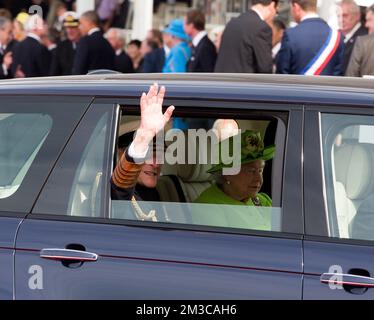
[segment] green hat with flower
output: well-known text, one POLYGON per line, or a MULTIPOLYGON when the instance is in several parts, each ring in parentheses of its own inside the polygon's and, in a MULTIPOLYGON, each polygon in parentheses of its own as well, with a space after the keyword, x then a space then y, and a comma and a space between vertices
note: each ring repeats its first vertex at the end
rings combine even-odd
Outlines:
POLYGON ((206 172, 210 173, 214 173, 219 171, 225 168, 229 168, 233 166, 234 161, 232 161, 232 157, 240 157, 240 159, 234 159, 242 165, 258 160, 262 160, 266 161, 271 159, 274 157, 276 148, 275 145, 265 146, 260 133, 252 130, 247 130, 239 135, 233 136, 222 141, 218 145, 219 155, 219 159, 218 164, 214 165, 211 169, 206 172), (234 150, 240 150, 240 155, 238 152, 234 155, 234 150), (228 159, 224 160, 225 154, 228 159), (231 162, 228 160, 231 159, 231 162))

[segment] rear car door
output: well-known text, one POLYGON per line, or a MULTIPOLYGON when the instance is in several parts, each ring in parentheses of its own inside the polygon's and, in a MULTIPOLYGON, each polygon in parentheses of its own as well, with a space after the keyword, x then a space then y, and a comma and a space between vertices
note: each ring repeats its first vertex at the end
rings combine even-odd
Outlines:
MULTIPOLYGON (((276 156, 268 172, 274 207, 268 209, 274 213, 274 225, 271 230, 251 230, 236 227, 196 224, 190 217, 191 208, 195 208, 200 214, 204 214, 204 208, 191 202, 155 202, 139 201, 138 205, 145 210, 152 208, 157 211, 158 222, 142 221, 133 218, 134 203, 130 201, 115 201, 110 199, 110 180, 115 155, 118 126, 129 118, 139 116, 139 107, 134 104, 134 100, 123 101, 112 99, 95 101, 75 132, 43 190, 33 211, 21 226, 17 241, 16 266, 16 299, 281 299, 300 299, 302 291, 302 252, 301 239, 302 229, 301 166, 302 108, 297 106, 288 107, 275 105, 226 102, 189 101, 180 99, 164 102, 176 105, 179 111, 175 114, 176 118, 188 120, 191 125, 196 120, 235 117, 270 123, 275 119, 277 125, 273 127, 271 135, 278 146, 276 156), (31 265, 36 267, 34 291, 27 288, 31 277, 27 272, 31 265)), ((191 182, 195 190, 203 191, 201 177, 191 182)), ((163 179, 169 175, 164 171, 163 179)), ((210 209, 216 210, 213 204, 210 209)), ((187 181, 182 179, 185 186, 187 181)))
POLYGON ((362 107, 350 108, 346 107, 308 107, 305 120, 305 188, 306 236, 304 247, 305 260, 304 299, 374 299, 374 207, 373 200, 374 190, 373 186, 374 168, 374 113, 371 107, 362 107))
POLYGON ((0 156, 0 263, 2 271, 0 275, 0 299, 13 299, 15 295, 14 290, 14 260, 16 233, 23 219, 31 210, 41 189, 58 157, 74 128, 88 106, 89 99, 79 98, 75 100, 68 98, 55 97, 56 103, 63 101, 67 105, 63 105, 69 113, 63 116, 63 111, 52 107, 49 99, 44 97, 18 96, 0 96, 0 143, 1 147, 0 156))

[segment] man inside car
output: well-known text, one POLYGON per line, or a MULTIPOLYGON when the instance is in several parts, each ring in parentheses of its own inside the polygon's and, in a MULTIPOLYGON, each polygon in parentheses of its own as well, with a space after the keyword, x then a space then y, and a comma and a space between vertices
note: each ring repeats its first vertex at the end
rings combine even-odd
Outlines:
POLYGON ((156 152, 153 153, 151 161, 149 158, 149 145, 153 144, 153 151, 156 151, 157 145, 152 142, 159 132, 163 130, 165 126, 169 121, 175 108, 174 106, 170 106, 164 114, 162 111, 162 106, 165 93, 165 87, 158 88, 158 84, 154 84, 150 88, 147 94, 143 93, 140 100, 141 116, 140 125, 136 132, 127 133, 120 142, 120 147, 125 149, 113 173, 111 180, 111 192, 113 200, 131 200, 160 201, 159 196, 155 188, 161 172, 161 164, 157 163, 156 152))

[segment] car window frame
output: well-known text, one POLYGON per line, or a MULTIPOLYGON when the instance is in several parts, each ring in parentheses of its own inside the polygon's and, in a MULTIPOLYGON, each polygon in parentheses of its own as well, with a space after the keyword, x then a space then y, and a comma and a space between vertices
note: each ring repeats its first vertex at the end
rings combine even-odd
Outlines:
POLYGON ((76 164, 71 171, 62 178, 67 180, 67 185, 62 184, 58 186, 69 191, 60 196, 66 200, 65 204, 58 203, 54 209, 64 211, 65 205, 67 205, 71 195, 70 184, 74 182, 75 175, 82 158, 72 150, 84 150, 92 136, 97 124, 90 122, 92 119, 100 119, 106 113, 108 113, 107 123, 109 126, 104 149, 104 169, 102 179, 107 182, 102 184, 103 193, 101 194, 102 198, 100 207, 104 217, 109 217, 110 180, 109 172, 112 172, 112 163, 111 159, 114 135, 116 130, 116 121, 119 107, 115 104, 104 104, 93 100, 85 114, 74 131, 55 165, 54 169, 49 176, 32 210, 30 217, 36 217, 40 215, 61 217, 80 218, 79 216, 71 216, 64 212, 64 215, 57 213, 49 213, 51 210, 46 203, 46 199, 53 199, 54 191, 54 182, 59 175, 63 170, 61 167, 65 161, 72 161, 76 164), (82 140, 82 135, 86 136, 82 140), (93 130, 88 132, 88 129, 93 130))
MULTIPOLYGON (((333 237, 329 236, 327 193, 323 160, 322 135, 322 114, 336 115, 369 116, 374 117, 374 111, 371 105, 350 106, 342 105, 306 105, 305 118, 304 145, 309 147, 304 149, 304 190, 305 222, 305 240, 356 245, 374 246, 374 241, 359 239, 353 239, 333 237), (323 194, 322 198, 318 197, 318 194, 323 194), (319 150, 319 152, 313 152, 313 150, 319 150)), ((334 219, 336 220, 336 214, 334 219)))

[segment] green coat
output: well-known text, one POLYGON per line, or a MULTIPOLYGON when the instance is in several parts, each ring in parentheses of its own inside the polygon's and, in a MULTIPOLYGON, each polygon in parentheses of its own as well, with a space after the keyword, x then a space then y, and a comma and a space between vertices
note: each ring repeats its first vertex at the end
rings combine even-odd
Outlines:
POLYGON ((194 224, 203 225, 228 227, 233 228, 240 228, 258 230, 271 230, 271 211, 272 201, 270 197, 263 193, 259 193, 258 197, 261 203, 261 207, 255 207, 251 199, 244 203, 234 199, 225 194, 216 184, 214 184, 204 191, 195 201, 194 209, 192 211, 192 219, 194 224))

